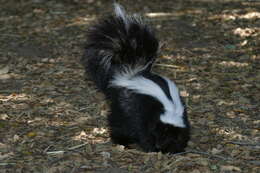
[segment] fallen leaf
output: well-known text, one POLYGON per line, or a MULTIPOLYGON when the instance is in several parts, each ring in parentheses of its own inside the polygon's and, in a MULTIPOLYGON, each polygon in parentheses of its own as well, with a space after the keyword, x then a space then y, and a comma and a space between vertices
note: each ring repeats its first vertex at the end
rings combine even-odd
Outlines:
POLYGON ((200 165, 207 166, 209 164, 208 161, 209 160, 203 159, 199 159, 198 162, 200 165))
POLYGON ((75 121, 80 124, 82 124, 86 123, 89 119, 87 116, 84 116, 77 118, 75 121))
POLYGON ((217 165, 212 165, 209 167, 213 170, 217 170, 218 169, 217 165))
POLYGON ((9 72, 9 66, 4 66, 6 67, 0 68, 0 75, 5 74, 9 72))
POLYGON ((220 170, 223 171, 236 171, 241 172, 241 169, 238 167, 230 165, 224 165, 220 167, 220 170))
POLYGON ((26 136, 28 136, 26 137, 32 138, 38 135, 37 134, 36 132, 30 132, 29 133, 28 132, 26 136))
POLYGON ((217 154, 222 152, 223 151, 215 148, 214 147, 211 151, 212 154, 217 154))
POLYGON ((0 114, 0 120, 7 120, 8 119, 8 115, 6 114, 0 114))
POLYGON ((15 134, 13 137, 13 142, 17 142, 20 138, 19 136, 15 134))
POLYGON ((7 159, 7 158, 12 156, 14 153, 12 152, 4 154, 2 154, 0 152, 0 160, 7 159))
POLYGON ((197 169, 196 169, 191 172, 192 173, 199 173, 201 172, 197 169))

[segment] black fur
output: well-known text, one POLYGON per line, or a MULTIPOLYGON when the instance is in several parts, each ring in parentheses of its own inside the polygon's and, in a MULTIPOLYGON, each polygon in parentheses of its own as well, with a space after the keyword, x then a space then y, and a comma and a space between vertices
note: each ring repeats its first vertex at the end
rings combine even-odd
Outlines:
POLYGON ((101 20, 89 30, 87 37, 87 43, 84 55, 82 58, 82 62, 86 70, 99 89, 104 93, 111 103, 111 112, 108 117, 111 138, 114 143, 121 144, 127 146, 132 143, 137 143, 145 151, 158 151, 174 153, 184 151, 190 136, 190 128, 185 109, 183 118, 186 126, 185 128, 176 127, 172 125, 161 122, 160 115, 165 111, 162 103, 153 97, 148 95, 140 94, 126 88, 120 87, 116 87, 109 84, 117 72, 124 71, 126 67, 130 68, 134 68, 142 66, 143 68, 136 73, 135 76, 142 76, 158 84, 166 94, 169 99, 171 98, 167 82, 161 77, 151 72, 151 67, 156 57, 158 46, 158 42, 150 28, 146 25, 140 22, 139 18, 131 16, 126 16, 127 24, 122 17, 114 15, 101 20))
MULTIPOLYGON (((156 56, 158 47, 158 42, 150 28, 144 24, 141 25, 137 19, 129 15, 129 20, 132 20, 129 24, 129 28, 127 30, 122 18, 114 16, 110 16, 100 21, 96 25, 89 29, 87 36, 88 40, 85 53, 82 59, 83 64, 97 86, 100 89, 104 92, 106 92, 107 87, 115 72, 115 68, 117 70, 124 65, 132 65, 141 64, 145 65, 149 62, 154 60, 156 56), (100 66, 100 62, 104 59, 104 55, 112 55, 111 68, 107 71, 104 66, 100 66)), ((151 66, 144 70, 148 71, 151 69, 151 66)))
MULTIPOLYGON (((164 111, 162 104, 154 98, 150 96, 135 93, 123 88, 110 88, 112 99, 111 107, 112 113, 108 116, 109 124, 111 128, 111 137, 114 142, 126 146, 132 143, 138 143, 143 150, 148 152, 157 151, 175 153, 184 151, 184 149, 187 145, 189 138, 189 130, 190 128, 186 113, 186 109, 184 117, 186 126, 188 127, 184 128, 175 127, 171 125, 165 124, 160 121, 160 116, 164 111)), ((162 78, 157 75, 147 73, 149 74, 143 74, 146 78, 150 79, 157 83, 169 93, 168 86, 164 82, 162 78)))

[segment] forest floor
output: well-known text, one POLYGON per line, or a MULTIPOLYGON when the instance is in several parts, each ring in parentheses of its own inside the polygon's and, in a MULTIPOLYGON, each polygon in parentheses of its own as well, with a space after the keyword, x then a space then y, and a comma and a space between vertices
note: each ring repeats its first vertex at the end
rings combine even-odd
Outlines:
POLYGON ((79 62, 83 52, 86 30, 98 17, 112 13, 112 1, 103 0, 67 0, 59 1, 29 0, 25 1, 7 0, 0 0, 0 173, 79 173, 83 172, 120 173, 134 172, 141 173, 168 173, 172 172, 185 173, 232 172, 255 173, 260 172, 260 68, 260 2, 247 0, 176 0, 172 1, 148 0, 119 1, 129 12, 137 12, 145 16, 150 24, 154 27, 159 38, 165 44, 154 67, 154 71, 168 77, 176 82, 188 106, 188 114, 192 128, 192 137, 185 153, 174 155, 158 153, 144 153, 133 145, 133 149, 127 149, 122 146, 112 144, 109 137, 106 117, 110 109, 103 96, 85 76, 83 68, 79 62))

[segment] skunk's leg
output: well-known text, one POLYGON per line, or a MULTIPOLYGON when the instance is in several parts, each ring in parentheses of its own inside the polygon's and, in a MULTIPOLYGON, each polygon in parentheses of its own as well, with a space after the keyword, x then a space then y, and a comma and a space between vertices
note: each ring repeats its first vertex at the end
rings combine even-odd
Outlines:
POLYGON ((127 146, 130 144, 135 142, 130 135, 131 132, 129 130, 124 123, 124 122, 121 118, 120 113, 116 112, 116 113, 108 115, 108 120, 110 128, 110 135, 111 139, 113 142, 114 143, 122 145, 127 146))
POLYGON ((122 128, 118 127, 109 127, 111 128, 110 131, 111 129, 110 133, 111 141, 112 139, 113 143, 123 145, 127 147, 130 146, 128 145, 134 143, 134 141, 124 132, 122 128))
POLYGON ((114 143, 122 145, 127 146, 132 143, 133 143, 130 138, 126 136, 123 134, 113 131, 111 133, 111 138, 114 143))
POLYGON ((149 136, 151 137, 148 137, 148 133, 147 135, 143 135, 138 139, 140 139, 139 142, 140 147, 144 150, 142 151, 149 152, 157 152, 158 150, 156 149, 155 142, 153 138, 154 137, 149 136))

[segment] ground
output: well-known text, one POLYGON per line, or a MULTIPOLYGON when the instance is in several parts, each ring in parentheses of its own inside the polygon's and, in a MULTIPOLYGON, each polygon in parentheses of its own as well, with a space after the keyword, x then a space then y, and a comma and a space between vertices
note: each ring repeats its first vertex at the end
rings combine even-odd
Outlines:
POLYGON ((96 19, 112 12, 112 1, 100 0, 67 0, 59 1, 29 0, 25 1, 7 0, 0 0, 0 172, 7 173, 21 172, 52 173, 108 172, 123 173, 132 172, 157 173, 162 172, 166 173, 175 172, 181 173, 234 172, 252 173, 260 172, 260 122, 259 113, 260 101, 260 2, 256 0, 172 0, 164 1, 158 0, 150 1, 146 0, 118 1, 130 11, 142 14, 155 29, 158 37, 164 45, 154 67, 154 71, 175 81, 179 87, 188 107, 188 114, 192 127, 192 138, 185 153, 170 155, 159 153, 145 153, 135 146, 128 150, 122 146, 112 144, 109 137, 106 117, 109 111, 109 107, 101 93, 97 91, 92 82, 85 75, 79 60, 83 52, 86 30, 96 19))

